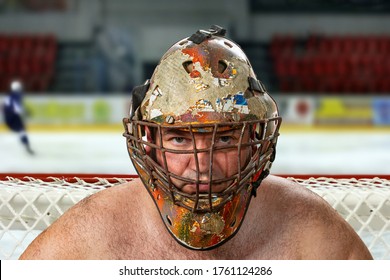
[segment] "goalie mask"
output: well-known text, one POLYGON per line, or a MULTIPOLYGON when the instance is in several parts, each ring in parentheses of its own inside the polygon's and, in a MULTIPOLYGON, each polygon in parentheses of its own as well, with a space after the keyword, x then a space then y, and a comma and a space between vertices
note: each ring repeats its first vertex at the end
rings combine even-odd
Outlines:
POLYGON ((274 158, 279 126, 281 122, 275 102, 267 93, 262 83, 258 81, 246 56, 237 44, 225 38, 225 30, 217 26, 213 26, 208 31, 201 30, 172 46, 161 59, 153 74, 151 80, 133 90, 130 117, 124 119, 125 133, 129 155, 143 183, 154 201, 166 227, 173 237, 182 245, 190 249, 203 250, 214 248, 222 244, 234 236, 240 228, 252 197, 263 179, 267 176, 274 158), (173 157, 191 157, 196 175, 190 176, 175 173, 171 166, 173 157), (178 149, 165 144, 164 137, 167 131, 179 131, 187 135, 190 148, 178 149), (235 170, 226 176, 216 175, 215 158, 223 153, 236 156, 228 158, 235 170), (221 145, 219 140, 224 133, 233 133, 236 141, 221 145), (197 138, 207 135, 210 143, 207 147, 197 147, 197 138), (208 158, 207 172, 199 169, 201 158, 208 158), (194 186, 192 192, 185 191, 182 185, 194 186))

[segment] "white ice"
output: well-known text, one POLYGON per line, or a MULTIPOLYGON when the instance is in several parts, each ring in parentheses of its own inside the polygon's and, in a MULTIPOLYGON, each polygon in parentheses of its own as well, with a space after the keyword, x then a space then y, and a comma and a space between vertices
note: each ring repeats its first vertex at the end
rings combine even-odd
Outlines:
MULTIPOLYGON (((79 133, 50 132, 29 134, 32 147, 36 153, 35 157, 28 155, 19 142, 17 135, 6 132, 0 132, 0 173, 90 173, 113 174, 136 174, 127 154, 125 140, 120 131, 108 133, 88 132, 79 133)), ((271 172, 277 174, 325 174, 329 176, 333 174, 390 174, 390 133, 374 131, 335 133, 337 132, 296 132, 282 133, 277 146, 277 156, 271 172)), ((0 259, 6 258, 4 253, 13 251, 15 244, 13 235, 19 237, 26 233, 13 232, 0 238, 0 252, 0 259)), ((10 258, 16 258, 39 232, 32 232, 25 240, 21 247, 16 248, 16 253, 10 258)), ((384 255, 381 248, 372 248, 374 257, 384 255)), ((363 240, 369 237, 362 235, 363 240)))
MULTIPOLYGON (((113 174, 132 174, 136 173, 127 154, 125 140, 120 131, 116 132, 102 133, 95 132, 71 133, 60 132, 30 133, 31 146, 36 151, 36 156, 31 156, 26 153, 15 134, 0 132, 0 173, 20 172, 25 173, 90 173, 113 174)), ((282 133, 278 142, 276 160, 272 168, 272 173, 279 174, 390 174, 390 132, 365 131, 363 132, 345 132, 341 133, 331 132, 293 132, 282 133)))

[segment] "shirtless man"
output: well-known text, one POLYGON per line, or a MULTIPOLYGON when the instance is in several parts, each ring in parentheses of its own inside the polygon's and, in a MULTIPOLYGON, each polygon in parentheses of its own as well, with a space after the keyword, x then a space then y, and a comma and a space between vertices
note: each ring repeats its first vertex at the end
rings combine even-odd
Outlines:
POLYGON ((267 93, 262 83, 258 81, 243 51, 233 42, 225 38, 225 30, 216 25, 207 31, 201 30, 172 46, 162 58, 150 81, 134 89, 130 117, 124 120, 129 155, 139 175, 139 179, 101 191, 83 200, 68 211, 33 241, 20 259, 372 259, 371 254, 355 232, 336 211, 321 198, 307 189, 283 178, 268 175, 275 156, 275 150, 281 122, 275 102, 267 93))

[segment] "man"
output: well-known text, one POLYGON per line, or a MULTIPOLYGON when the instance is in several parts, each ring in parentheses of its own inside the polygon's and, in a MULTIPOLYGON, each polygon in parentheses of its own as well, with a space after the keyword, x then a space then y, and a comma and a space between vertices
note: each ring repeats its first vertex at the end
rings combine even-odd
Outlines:
POLYGON ((22 83, 18 80, 16 80, 11 83, 11 89, 9 95, 5 99, 3 106, 3 111, 4 119, 5 123, 9 129, 19 134, 20 140, 23 145, 26 149, 27 152, 31 155, 35 154, 34 153, 30 146, 29 140, 26 131, 23 119, 24 110, 23 103, 23 98, 22 94, 23 92, 23 88, 22 83))
POLYGON ((80 202, 65 214, 33 241, 20 259, 372 259, 371 254, 356 233, 324 200, 308 190, 283 178, 268 175, 274 158, 279 127, 281 123, 276 104, 256 77, 243 51, 232 41, 224 38, 225 30, 214 25, 209 31, 202 30, 172 46, 162 58, 150 81, 134 89, 129 118, 124 120, 129 155, 139 175, 139 179, 100 192, 80 202))

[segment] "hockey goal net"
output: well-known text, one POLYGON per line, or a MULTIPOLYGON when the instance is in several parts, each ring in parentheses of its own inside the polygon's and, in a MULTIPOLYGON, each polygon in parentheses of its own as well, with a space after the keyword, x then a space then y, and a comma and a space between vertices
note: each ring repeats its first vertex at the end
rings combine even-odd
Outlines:
MULTIPOLYGON (((17 259, 32 240, 41 232, 52 223, 69 208, 82 199, 103 189, 132 180, 137 176, 125 175, 60 175, 50 176, 42 174, 23 175, 19 174, 11 174, 7 175, 0 175, 0 259, 17 259)), ((298 176, 290 177, 285 177, 307 187, 321 196, 333 206, 352 226, 361 237, 373 255, 375 259, 390 259, 390 177, 382 176, 331 176, 327 177, 311 176, 298 176)))

